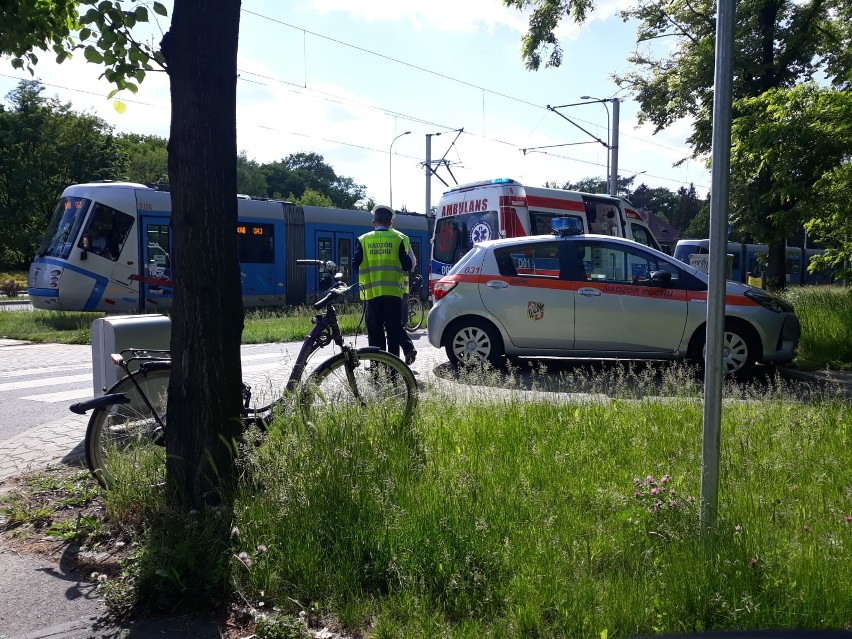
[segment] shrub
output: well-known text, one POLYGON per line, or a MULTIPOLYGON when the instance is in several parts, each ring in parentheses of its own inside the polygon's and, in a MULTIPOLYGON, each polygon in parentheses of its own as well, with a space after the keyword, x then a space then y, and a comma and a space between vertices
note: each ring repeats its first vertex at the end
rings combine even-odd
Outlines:
POLYGON ((0 291, 9 298, 16 298, 21 292, 23 288, 22 284, 13 278, 8 278, 0 284, 0 291))

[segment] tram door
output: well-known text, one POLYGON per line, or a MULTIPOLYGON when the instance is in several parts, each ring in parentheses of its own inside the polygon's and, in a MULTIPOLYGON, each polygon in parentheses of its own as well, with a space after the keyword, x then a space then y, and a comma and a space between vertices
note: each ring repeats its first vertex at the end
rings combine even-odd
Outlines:
MULTIPOLYGON (((353 273, 352 260, 355 238, 353 233, 318 231, 316 235, 316 259, 335 262, 338 271, 343 274, 344 281, 348 284, 354 283, 353 277, 357 277, 357 273, 353 273)), ((321 273, 319 268, 312 279, 309 275, 308 280, 316 283, 315 294, 322 294, 333 285, 333 274, 321 273)))
POLYGON ((140 299, 140 310, 144 310, 148 300, 155 303, 169 302, 172 296, 171 245, 171 232, 169 222, 169 218, 161 216, 140 216, 139 220, 140 228, 140 278, 141 282, 140 299))

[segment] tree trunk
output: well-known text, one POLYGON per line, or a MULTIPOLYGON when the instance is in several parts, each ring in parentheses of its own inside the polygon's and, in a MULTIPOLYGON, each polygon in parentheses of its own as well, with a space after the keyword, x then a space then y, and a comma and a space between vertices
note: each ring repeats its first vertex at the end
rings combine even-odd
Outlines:
POLYGON ((233 479, 232 443, 241 431, 241 372, 240 349, 243 315, 237 239, 236 160, 236 64, 241 0, 175 0, 171 25, 161 44, 168 68, 172 106, 168 161, 172 203, 173 259, 173 295, 171 345, 173 364, 167 410, 168 485, 193 508, 225 499, 233 479))
POLYGON ((766 288, 771 291, 783 291, 786 287, 786 240, 773 239, 767 244, 768 253, 767 257, 768 259, 766 279, 766 288))

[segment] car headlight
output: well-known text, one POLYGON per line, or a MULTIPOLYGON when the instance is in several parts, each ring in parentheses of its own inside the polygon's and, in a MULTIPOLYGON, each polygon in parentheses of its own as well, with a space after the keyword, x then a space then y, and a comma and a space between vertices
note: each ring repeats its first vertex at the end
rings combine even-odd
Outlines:
POLYGON ((788 302, 778 297, 760 289, 748 289, 743 293, 746 297, 754 301, 767 309, 777 313, 789 312, 793 312, 793 306, 788 302))

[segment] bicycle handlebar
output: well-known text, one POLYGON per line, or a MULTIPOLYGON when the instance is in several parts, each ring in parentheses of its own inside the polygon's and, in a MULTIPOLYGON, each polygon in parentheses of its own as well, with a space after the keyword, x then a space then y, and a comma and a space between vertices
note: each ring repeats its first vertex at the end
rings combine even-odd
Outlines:
POLYGON ((343 295, 350 290, 354 286, 345 284, 341 282, 335 286, 328 290, 325 296, 313 304, 313 308, 316 310, 320 310, 329 304, 334 299, 343 295))
POLYGON ((337 267, 336 263, 332 261, 327 261, 316 259, 297 259, 296 264, 300 266, 319 266, 324 268, 329 271, 334 271, 337 267))

